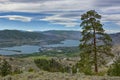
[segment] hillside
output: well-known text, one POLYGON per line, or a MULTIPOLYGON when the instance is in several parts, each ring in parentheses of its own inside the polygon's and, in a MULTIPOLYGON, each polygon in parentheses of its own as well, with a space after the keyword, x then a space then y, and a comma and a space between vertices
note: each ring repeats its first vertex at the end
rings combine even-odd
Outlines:
POLYGON ((120 33, 116 33, 114 34, 110 34, 111 37, 113 41, 113 44, 120 44, 120 33))
POLYGON ((35 45, 50 44, 60 43, 60 41, 62 41, 66 39, 74 39, 79 40, 80 36, 80 33, 76 31, 52 31, 36 32, 29 32, 25 31, 13 30, 4 30, 0 31, 0 48, 1 46, 3 47, 12 46, 19 45, 28 44, 32 45, 30 44, 35 45))
POLYGON ((37 57, 21 58, 4 57, 2 57, 4 56, 0 57, 1 59, 5 59, 12 65, 13 69, 16 69, 17 68, 23 71, 22 73, 16 74, 8 75, 4 77, 0 76, 0 80, 120 80, 120 77, 116 77, 104 76, 88 76, 78 72, 79 73, 72 73, 68 72, 70 73, 53 72, 44 71, 40 69, 35 65, 34 60, 34 59, 39 58, 49 59, 54 58, 56 60, 61 61, 61 63, 67 65, 68 63, 73 65, 74 64, 78 61, 77 59, 79 58, 75 57, 77 58, 72 58, 66 59, 66 58, 50 57, 42 57, 42 56, 37 57), (34 70, 30 72, 29 69, 33 69, 34 70))
POLYGON ((58 30, 51 30, 49 31, 45 31, 42 33, 49 36, 53 36, 58 38, 69 39, 74 39, 79 40, 81 35, 79 31, 72 31, 58 30))
POLYGON ((0 40, 18 40, 31 39, 41 39, 45 38, 45 35, 41 34, 43 33, 29 32, 22 31, 14 30, 2 30, 4 31, 0 31, 0 40))
POLYGON ((19 39, 17 40, 30 39, 34 39, 32 40, 37 39, 41 40, 51 38, 52 39, 53 38, 68 39, 76 39, 80 38, 80 32, 76 31, 56 31, 52 30, 54 31, 50 30, 52 31, 37 32, 29 32, 25 31, 13 30, 4 30, 0 31, 0 40, 15 40, 19 39))

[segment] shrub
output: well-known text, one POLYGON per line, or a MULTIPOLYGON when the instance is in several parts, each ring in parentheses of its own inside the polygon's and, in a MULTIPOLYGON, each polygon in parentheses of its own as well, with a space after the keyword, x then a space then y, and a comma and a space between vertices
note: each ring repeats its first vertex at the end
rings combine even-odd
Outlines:
POLYGON ((86 75, 92 75, 93 74, 91 64, 88 63, 87 65, 85 62, 79 62, 76 64, 76 68, 80 69, 79 70, 79 72, 81 72, 85 74, 86 75))
POLYGON ((35 59, 34 61, 38 68, 42 69, 46 71, 53 72, 67 72, 67 67, 64 66, 58 62, 53 59, 49 60, 43 59, 35 59))
POLYGON ((77 67, 74 65, 72 68, 72 73, 77 73, 77 67))
MULTIPOLYGON (((98 76, 103 76, 108 72, 104 71, 101 71, 96 74, 98 76)), ((95 74, 95 73, 94 72, 94 74, 95 74)))
POLYGON ((7 76, 5 75, 11 74, 11 69, 12 71, 11 65, 5 60, 4 59, 2 63, 1 61, 0 70, 0 74, 3 76, 7 76))
POLYGON ((115 64, 111 65, 108 71, 108 75, 113 76, 120 76, 120 57, 113 63, 115 64))
POLYGON ((29 68, 28 72, 33 72, 34 70, 35 69, 29 68))
POLYGON ((19 69, 19 68, 15 68, 13 72, 13 74, 19 74, 23 72, 19 69))

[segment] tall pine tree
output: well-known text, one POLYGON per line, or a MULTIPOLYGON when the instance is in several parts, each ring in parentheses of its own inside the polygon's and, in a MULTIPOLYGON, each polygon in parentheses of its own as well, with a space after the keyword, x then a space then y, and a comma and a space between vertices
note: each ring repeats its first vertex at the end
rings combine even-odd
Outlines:
POLYGON ((107 57, 113 56, 111 52, 111 48, 112 46, 111 44, 112 40, 109 35, 105 33, 105 31, 102 26, 103 26, 100 21, 101 17, 101 15, 99 15, 95 10, 91 10, 85 13, 86 14, 81 15, 81 18, 82 22, 80 26, 81 26, 82 30, 81 35, 82 33, 82 37, 80 41, 80 58, 81 56, 80 64, 84 67, 82 68, 86 69, 84 68, 91 69, 92 66, 94 66, 94 70, 97 74, 98 70, 98 66, 102 65, 100 64, 105 64, 106 60, 104 59, 107 57))

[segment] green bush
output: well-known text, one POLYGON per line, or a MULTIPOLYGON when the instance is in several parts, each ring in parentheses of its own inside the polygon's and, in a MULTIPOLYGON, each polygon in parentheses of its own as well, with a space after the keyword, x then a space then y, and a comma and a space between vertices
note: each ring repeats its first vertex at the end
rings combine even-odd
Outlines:
POLYGON ((34 69, 30 68, 29 68, 28 72, 34 72, 34 69))
POLYGON ((72 73, 77 73, 77 67, 74 65, 72 68, 72 73))
POLYGON ((108 75, 113 76, 120 76, 120 57, 113 63, 115 64, 111 65, 108 71, 108 75))
POLYGON ((19 74, 23 72, 19 69, 19 68, 15 68, 13 72, 13 74, 19 74))
POLYGON ((92 75, 93 74, 91 64, 86 62, 79 61, 76 65, 76 68, 80 69, 79 70, 79 72, 84 73, 86 75, 92 75))
POLYGON ((98 76, 103 76, 108 72, 104 71, 101 71, 96 74, 98 76))
POLYGON ((12 69, 10 64, 5 60, 3 60, 2 62, 1 60, 0 69, 0 74, 3 76, 7 76, 5 75, 11 74, 12 70, 11 72, 12 69))
POLYGON ((69 67, 66 67, 61 64, 53 59, 49 60, 43 59, 36 59, 34 60, 35 64, 39 67, 38 68, 42 69, 46 71, 53 72, 67 72, 68 68, 69 67))

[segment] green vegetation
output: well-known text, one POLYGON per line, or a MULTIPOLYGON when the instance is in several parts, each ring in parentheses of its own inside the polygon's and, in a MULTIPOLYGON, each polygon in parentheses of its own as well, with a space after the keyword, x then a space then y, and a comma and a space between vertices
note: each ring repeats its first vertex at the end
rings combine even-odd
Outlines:
POLYGON ((49 60, 43 59, 35 59, 34 61, 37 66, 41 69, 46 70, 44 71, 55 72, 68 72, 69 71, 69 67, 66 67, 61 64, 53 59, 49 60))
POLYGON ((0 75, 3 76, 11 75, 23 73, 19 68, 13 68, 6 59, 2 59, 4 60, 1 60, 0 65, 0 75))
POLYGON ((86 61, 82 62, 81 61, 76 64, 77 68, 79 68, 79 72, 84 73, 86 75, 92 75, 93 74, 92 70, 91 65, 88 61, 87 59, 86 61), (82 65, 83 65, 83 66, 82 67, 82 65))
POLYGON ((33 39, 37 39, 46 38, 44 36, 46 35, 40 34, 42 33, 32 32, 21 31, 15 30, 2 30, 4 31, 0 31, 0 37, 1 39, 5 39, 12 40, 10 39, 14 40, 18 39, 19 40, 30 39, 35 40, 33 39))
POLYGON ((72 73, 77 73, 77 66, 75 65, 73 66, 72 67, 72 73))
POLYGON ((113 76, 120 76, 120 57, 115 60, 117 61, 114 61, 113 65, 111 65, 108 71, 108 75, 113 76))
POLYGON ((2 62, 1 60, 0 69, 0 74, 3 76, 5 76, 12 73, 11 69, 12 71, 12 69, 11 65, 5 60, 3 60, 2 62))
POLYGON ((15 68, 13 72, 11 73, 14 74, 19 74, 24 72, 19 69, 19 68, 15 68))
POLYGON ((31 68, 27 71, 30 72, 34 72, 34 69, 31 68))
POLYGON ((80 67, 79 65, 81 71, 83 70, 84 73, 90 74, 92 71, 92 67, 94 64, 94 72, 98 73, 98 66, 100 66, 104 64, 105 64, 106 61, 104 57, 107 56, 107 57, 111 57, 113 56, 111 52, 111 50, 112 44, 111 46, 112 40, 109 35, 105 33, 105 31, 102 26, 103 26, 100 21, 101 17, 101 15, 99 15, 95 10, 91 10, 87 12, 81 16, 81 18, 82 22, 80 26, 82 27, 82 33, 81 31, 82 37, 80 41, 80 57, 81 59, 79 63, 80 67))

